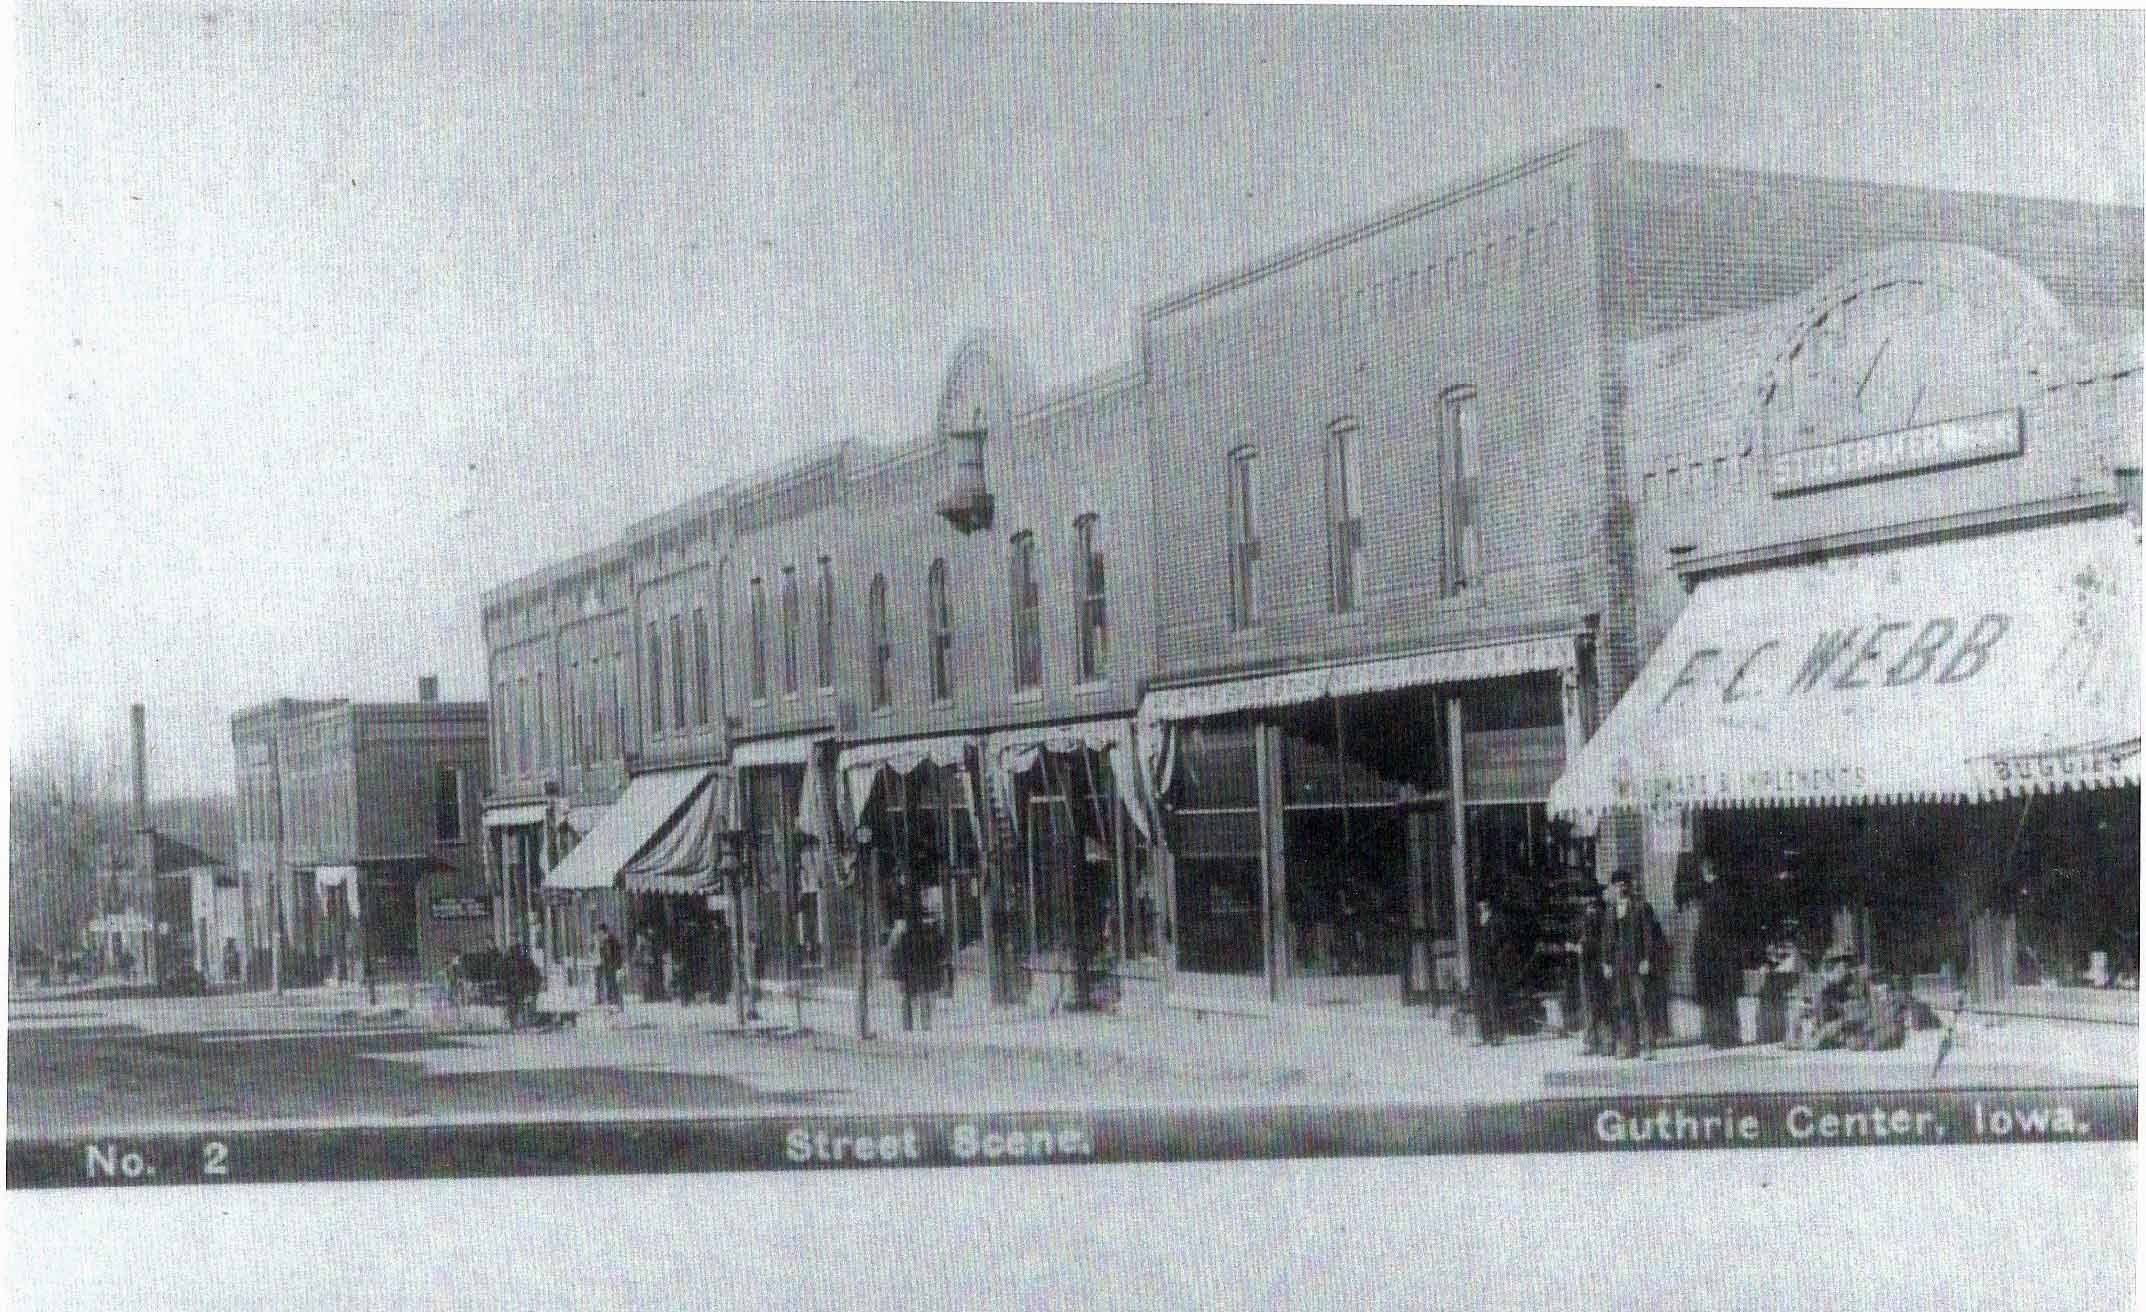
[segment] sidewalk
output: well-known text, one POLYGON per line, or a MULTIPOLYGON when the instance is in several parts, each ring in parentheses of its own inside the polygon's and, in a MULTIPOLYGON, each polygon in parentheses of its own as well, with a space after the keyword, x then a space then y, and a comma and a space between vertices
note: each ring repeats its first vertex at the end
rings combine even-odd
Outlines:
MULTIPOLYGON (((1449 1012, 1411 1009, 1301 1009, 1264 1016, 1206 1015, 1166 1008, 1130 1014, 1065 1013, 1049 1016, 990 1006, 980 991, 939 1004, 931 1031, 902 1031, 898 999, 874 991, 870 1039, 857 1038, 853 993, 829 989, 800 1003, 790 995, 763 994, 752 1031, 763 1037, 795 1038, 809 1050, 862 1055, 897 1062, 1019 1063, 1067 1072, 1296 1091, 1313 1100, 1325 1095, 1462 1101, 1645 1094, 2136 1084, 2139 1047, 2137 1029, 2021 1019, 1967 1018, 1940 1064, 1938 1030, 1911 1034, 1905 1047, 1889 1052, 1794 1052, 1771 1046, 1714 1051, 1689 1043, 1665 1045, 1654 1062, 1582 1056, 1577 1037, 1547 1036, 1516 1038, 1491 1049, 1454 1035, 1449 1012)), ((627 1002, 621 1010, 581 1011, 581 1027, 686 1030, 737 1035, 734 1005, 627 1002)))

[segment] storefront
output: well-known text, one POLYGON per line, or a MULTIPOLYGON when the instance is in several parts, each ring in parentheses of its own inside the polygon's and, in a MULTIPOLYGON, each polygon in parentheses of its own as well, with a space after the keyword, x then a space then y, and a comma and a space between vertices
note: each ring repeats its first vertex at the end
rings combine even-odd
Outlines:
POLYGON ((497 942, 501 950, 518 943, 540 950, 544 943, 542 907, 539 892, 545 883, 545 873, 553 861, 552 806, 543 800, 492 804, 482 814, 485 844, 484 859, 497 900, 497 942))
POLYGON ((741 742, 733 747, 730 766, 735 778, 733 826, 743 834, 751 880, 742 894, 752 978, 765 981, 796 981, 822 978, 830 969, 853 960, 858 929, 853 908, 833 896, 834 811, 829 799, 834 742, 828 735, 810 734, 741 742))
POLYGON ((1423 1001, 1458 990, 1467 980, 1475 899, 1491 896, 1515 930, 1518 979, 1556 986, 1556 961, 1536 958, 1534 943, 1557 944, 1588 854, 1546 811, 1549 788, 1581 726, 1584 646, 1577 634, 1562 634, 1151 692, 1140 708, 1140 740, 1162 816, 1174 909, 1172 996, 1195 1004, 1423 1001))
POLYGON ((628 990, 650 998, 667 996, 672 984, 662 965, 667 953, 683 964, 684 978, 696 993, 728 993, 727 950, 716 942, 735 943, 735 928, 722 913, 728 904, 724 865, 724 835, 732 820, 730 776, 709 765, 651 772, 633 777, 616 801, 595 815, 586 837, 575 843, 545 880, 542 890, 558 922, 574 925, 582 946, 567 958, 577 963, 570 983, 579 983, 583 966, 593 968, 597 924, 609 925, 630 952, 628 990))
POLYGON ((1154 813, 1142 790, 1132 720, 1117 718, 1012 730, 991 735, 987 743, 989 805, 1004 827, 1002 877, 991 890, 991 916, 1010 981, 1007 1000, 1051 1010, 1112 1008, 1153 993, 1160 983, 1164 909, 1168 905, 1153 852, 1154 813))
POLYGON ((851 833, 868 832, 881 869, 876 923, 883 931, 896 916, 928 915, 938 920, 949 947, 949 990, 959 990, 979 981, 994 980, 985 946, 990 936, 983 853, 987 850, 980 787, 981 739, 959 735, 860 744, 842 751, 839 770, 851 833))
POLYGON ((2100 514, 1883 547, 1803 563, 1705 577, 1614 713, 1552 790, 1550 812, 1589 825, 1615 810, 1643 814, 1651 831, 1683 832, 1697 857, 1710 858, 1735 890, 1747 966, 1796 950, 1805 961, 1842 949, 1928 993, 1962 982, 1972 1003, 1996 1009, 2136 1020, 2139 851, 2138 526, 2123 514, 2100 514))

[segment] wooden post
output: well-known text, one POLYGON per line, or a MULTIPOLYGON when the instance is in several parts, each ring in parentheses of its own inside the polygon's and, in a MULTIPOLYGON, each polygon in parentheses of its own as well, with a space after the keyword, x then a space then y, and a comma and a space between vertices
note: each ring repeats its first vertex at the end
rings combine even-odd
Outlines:
POLYGON ((857 1034, 860 1040, 871 1038, 869 1019, 869 998, 872 959, 876 940, 875 924, 877 903, 879 895, 879 869, 880 859, 878 847, 875 843, 865 855, 867 862, 865 894, 860 915, 859 954, 856 1000, 856 1020, 857 1034))
POLYGON ((732 852, 734 863, 730 884, 731 899, 730 916, 733 943, 732 982, 737 1023, 742 1030, 749 1022, 752 1012, 749 999, 751 983, 747 955, 744 888, 746 871, 749 867, 742 853, 732 852))
POLYGON ((1456 953, 1460 964, 1462 986, 1472 985, 1473 976, 1471 951, 1472 923, 1465 802, 1465 784, 1463 764, 1464 723, 1461 698, 1454 696, 1446 698, 1449 812, 1452 829, 1451 842, 1456 953))

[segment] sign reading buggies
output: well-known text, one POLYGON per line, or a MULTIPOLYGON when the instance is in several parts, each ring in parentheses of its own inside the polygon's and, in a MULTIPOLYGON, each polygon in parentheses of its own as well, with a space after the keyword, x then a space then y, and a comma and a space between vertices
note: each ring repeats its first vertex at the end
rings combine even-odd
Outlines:
POLYGON ((484 897, 464 896, 437 896, 430 899, 429 908, 430 917, 437 921, 483 920, 490 918, 492 911, 490 901, 484 897))

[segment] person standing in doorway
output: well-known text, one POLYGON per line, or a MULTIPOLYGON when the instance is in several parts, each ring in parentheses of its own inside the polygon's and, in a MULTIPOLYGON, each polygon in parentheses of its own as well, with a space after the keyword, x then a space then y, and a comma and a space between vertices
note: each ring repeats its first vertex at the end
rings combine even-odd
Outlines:
POLYGON ((1652 1061, 1654 1055, 1654 1034, 1647 993, 1660 966, 1662 934, 1652 909, 1634 894, 1632 871, 1620 868, 1611 879, 1611 906, 1603 922, 1602 973, 1609 989, 1618 1056, 1626 1059, 1636 1055, 1652 1061))
POLYGON ((1739 1040, 1737 998, 1741 990, 1742 971, 1740 938, 1732 924, 1734 910, 1729 892, 1711 855, 1699 858, 1700 883, 1694 898, 1696 905, 1692 957, 1694 999, 1702 1009, 1704 1042, 1712 1049, 1734 1048, 1739 1040))
POLYGON ((1478 1042, 1484 1046, 1498 1046, 1504 1037, 1505 975, 1508 930, 1504 914, 1491 897, 1485 893, 1477 898, 1477 922, 1473 930, 1474 1007, 1478 1023, 1478 1042))
POLYGON ((620 974, 624 961, 623 946, 606 922, 599 926, 599 941, 597 983, 597 1005, 623 1008, 620 974))

